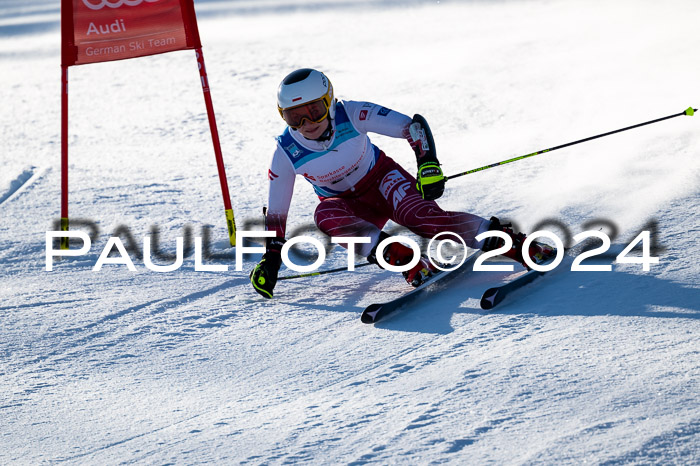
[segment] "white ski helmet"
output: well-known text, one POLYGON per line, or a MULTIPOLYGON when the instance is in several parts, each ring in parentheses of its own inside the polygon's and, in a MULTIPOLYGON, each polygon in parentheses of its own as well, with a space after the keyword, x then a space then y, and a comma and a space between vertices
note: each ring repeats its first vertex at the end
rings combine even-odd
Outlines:
POLYGON ((323 73, 313 69, 306 68, 294 71, 285 77, 278 87, 277 97, 278 109, 282 117, 288 125, 294 128, 301 126, 304 119, 314 122, 320 122, 328 116, 333 120, 335 116, 336 103, 331 82, 323 73), (316 105, 305 106, 312 103, 316 105), (297 111, 289 112, 293 109, 297 111))

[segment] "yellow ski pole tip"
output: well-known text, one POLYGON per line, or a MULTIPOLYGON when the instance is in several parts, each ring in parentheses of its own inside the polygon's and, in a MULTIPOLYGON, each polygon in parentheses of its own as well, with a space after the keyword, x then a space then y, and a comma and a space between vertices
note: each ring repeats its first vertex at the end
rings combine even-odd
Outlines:
POLYGON ((695 111, 696 110, 691 107, 689 107, 685 112, 685 114, 689 116, 693 116, 695 111))

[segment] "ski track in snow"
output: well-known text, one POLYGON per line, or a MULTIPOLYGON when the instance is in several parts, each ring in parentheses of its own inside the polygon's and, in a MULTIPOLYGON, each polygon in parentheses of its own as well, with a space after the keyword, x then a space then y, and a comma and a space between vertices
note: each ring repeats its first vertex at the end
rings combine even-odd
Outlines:
MULTIPOLYGON (((273 301, 253 293, 247 275, 259 255, 250 255, 239 273, 228 244, 206 115, 191 51, 71 69, 70 212, 72 228, 91 233, 93 246, 86 256, 55 260, 53 273, 45 271, 45 231, 55 228, 60 203, 59 72, 59 12, 54 2, 39 0, 30 5, 13 0, 0 6, 0 54, 10 101, 0 118, 5 144, 0 163, 0 463, 44 463, 391 464, 700 464, 700 222, 699 117, 684 117, 450 181, 441 206, 510 218, 527 232, 544 219, 555 219, 576 234, 590 221, 607 232, 618 229, 612 249, 592 262, 609 264, 643 226, 656 221, 659 263, 644 273, 638 264, 615 264, 613 272, 569 272, 571 259, 488 314, 478 307, 480 294, 509 273, 471 273, 431 299, 418 302, 374 326, 359 323, 360 312, 370 303, 386 301, 407 290, 396 275, 369 267, 346 273, 279 282, 273 301), (161 263, 171 262, 176 236, 199 235, 210 226, 211 246, 230 272, 196 272, 191 254, 175 273, 154 273, 144 267, 142 237, 159 231, 161 263), (110 236, 118 236, 129 246, 137 273, 115 264, 91 271, 110 236)), ((689 34, 700 11, 696 1, 624 2, 593 8, 586 2, 366 2, 285 0, 221 2, 196 1, 233 204, 239 229, 259 222, 267 186, 265 174, 281 122, 271 104, 278 81, 292 69, 315 65, 328 73, 340 98, 364 99, 429 118, 447 174, 697 106, 698 40, 689 34), (318 42, 317 24, 333 25, 333 34, 318 42), (417 42, 415 26, 425 31, 417 42)), ((310 222, 316 199, 305 182, 296 184, 288 231, 302 231, 310 222)), ((372 141, 407 167, 414 163, 405 142, 374 136, 372 141)), ((324 267, 344 266, 346 252, 333 248, 324 267)))
POLYGON ((9 202, 14 198, 18 196, 27 189, 40 178, 45 175, 48 169, 37 171, 37 167, 31 167, 26 169, 9 183, 9 186, 4 191, 0 190, 0 208, 2 208, 2 203, 9 202))

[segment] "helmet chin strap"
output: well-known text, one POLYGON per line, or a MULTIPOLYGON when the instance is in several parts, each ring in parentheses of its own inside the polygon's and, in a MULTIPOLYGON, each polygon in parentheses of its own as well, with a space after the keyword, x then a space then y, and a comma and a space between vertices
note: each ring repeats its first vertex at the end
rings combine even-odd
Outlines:
POLYGON ((319 137, 314 140, 318 141, 326 141, 330 140, 334 132, 333 122, 329 114, 328 121, 329 123, 327 128, 319 137))

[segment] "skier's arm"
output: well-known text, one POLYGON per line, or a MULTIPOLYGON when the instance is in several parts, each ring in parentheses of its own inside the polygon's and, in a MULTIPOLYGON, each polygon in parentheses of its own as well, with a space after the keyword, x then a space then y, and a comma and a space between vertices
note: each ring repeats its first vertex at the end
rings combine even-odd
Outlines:
POLYGON ((266 220, 266 230, 276 232, 278 237, 285 237, 287 216, 293 193, 296 175, 293 166, 281 148, 278 146, 274 154, 273 159, 268 174, 269 183, 268 198, 268 206, 266 220))
POLYGON ((406 138, 408 128, 412 121, 408 116, 385 107, 369 102, 345 101, 344 103, 347 113, 353 124, 360 132, 365 133, 371 132, 395 138, 406 138))
POLYGON ((282 260, 281 259, 281 250, 284 243, 287 215, 292 197, 295 179, 295 173, 291 163, 279 146, 273 157, 272 163, 268 173, 269 184, 268 207, 265 224, 266 231, 276 231, 277 237, 267 238, 266 251, 262 259, 250 273, 251 283, 256 291, 265 298, 272 298, 282 260))
POLYGON ((441 197, 444 191, 445 180, 437 156, 435 146, 430 129, 426 120, 419 115, 415 115, 412 119, 406 115, 372 103, 347 101, 345 105, 349 117, 358 130, 365 133, 372 132, 392 137, 404 138, 408 141, 416 156, 417 168, 417 187, 425 200, 433 200, 441 197))

